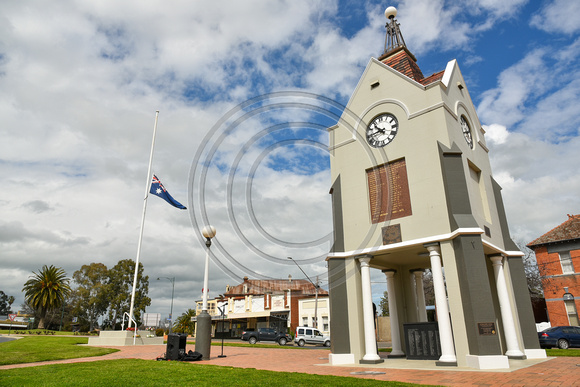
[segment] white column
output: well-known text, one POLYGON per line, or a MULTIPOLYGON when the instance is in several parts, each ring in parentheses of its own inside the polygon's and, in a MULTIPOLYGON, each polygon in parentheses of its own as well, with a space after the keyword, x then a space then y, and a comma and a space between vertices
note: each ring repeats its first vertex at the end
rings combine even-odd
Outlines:
POLYGON ((490 256, 494 270, 496 284, 498 297, 502 319, 505 339, 507 347, 506 355, 509 357, 524 357, 524 354, 520 351, 517 338, 514 320, 511 308, 505 277, 503 263, 503 257, 500 255, 490 256))
POLYGON ((362 291, 363 313, 365 348, 365 354, 362 360, 375 362, 381 360, 377 352, 373 310, 372 301, 372 293, 370 277, 370 268, 369 264, 371 257, 369 256, 356 257, 359 260, 361 268, 361 283, 362 291))
POLYGON ((387 289, 391 330, 391 336, 392 350, 389 357, 401 357, 406 356, 402 350, 398 315, 395 290, 395 281, 394 277, 396 270, 384 270, 383 273, 385 274, 387 282, 387 289))
POLYGON ((444 363, 456 363, 456 357, 450 319, 444 280, 443 276, 439 243, 424 246, 429 250, 434 289, 439 331, 442 355, 438 361, 444 363))
POLYGON ((413 270, 412 272, 415 278, 415 287, 418 312, 418 317, 420 322, 427 322, 427 317, 425 301, 425 296, 423 282, 423 276, 424 272, 421 268, 417 270, 413 270))

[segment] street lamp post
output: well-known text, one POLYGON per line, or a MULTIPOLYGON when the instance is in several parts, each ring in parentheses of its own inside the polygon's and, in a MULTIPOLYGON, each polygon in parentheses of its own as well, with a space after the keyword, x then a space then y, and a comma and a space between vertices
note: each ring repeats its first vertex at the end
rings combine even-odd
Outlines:
POLYGON ((319 293, 318 276, 317 278, 316 285, 310 278, 298 264, 292 257, 287 257, 288 259, 293 261, 296 265, 299 268, 309 281, 315 288, 315 309, 314 324, 314 328, 318 328, 318 316, 317 312, 318 306, 318 291, 319 293))
POLYGON ((207 248, 206 252, 204 276, 203 299, 202 310, 199 316, 197 316, 197 329, 195 350, 201 354, 203 360, 210 360, 211 342, 211 317, 208 312, 208 288, 209 266, 211 240, 216 234, 216 229, 212 226, 207 226, 202 229, 202 234, 206 239, 205 243, 207 248))
POLYGON ((156 279, 159 280, 162 278, 167 279, 172 283, 172 293, 171 300, 170 317, 169 334, 173 333, 172 332, 173 318, 173 309, 174 291, 175 277, 160 277, 156 279))
POLYGON ((223 358, 227 357, 227 356, 223 354, 224 340, 225 333, 224 330, 225 307, 225 305, 222 304, 222 307, 217 309, 220 311, 222 317, 222 321, 221 327, 222 325, 221 332, 222 337, 221 340, 221 355, 218 355, 218 358, 223 358))

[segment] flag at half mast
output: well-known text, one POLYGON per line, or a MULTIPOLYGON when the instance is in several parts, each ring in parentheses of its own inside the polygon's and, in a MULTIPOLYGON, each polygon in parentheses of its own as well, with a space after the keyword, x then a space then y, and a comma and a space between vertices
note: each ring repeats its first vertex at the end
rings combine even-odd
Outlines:
POLYGON ((174 199, 168 192, 157 177, 153 174, 153 179, 150 190, 150 193, 155 195, 163 199, 173 206, 180 209, 185 209, 187 208, 174 199))

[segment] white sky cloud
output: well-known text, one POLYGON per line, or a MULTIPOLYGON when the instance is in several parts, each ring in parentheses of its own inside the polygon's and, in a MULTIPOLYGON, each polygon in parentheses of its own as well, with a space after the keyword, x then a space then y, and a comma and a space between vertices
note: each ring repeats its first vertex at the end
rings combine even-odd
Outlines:
POLYGON ((580 14, 580 4, 578 1, 560 0, 556 0, 545 3, 544 7, 531 18, 531 24, 535 27, 548 32, 572 34, 578 32, 580 29, 580 18, 578 18, 578 14, 580 14))
POLYGON ((413 48, 412 52, 419 54, 435 50, 447 50, 460 48, 471 51, 471 45, 477 34, 488 30, 500 20, 511 18, 528 0, 503 1, 499 0, 467 0, 455 1, 433 0, 428 1, 416 0, 403 0, 397 2, 398 15, 397 19, 405 26, 403 35, 408 46, 413 48))
POLYGON ((484 124, 484 130, 486 131, 485 136, 488 141, 496 143, 501 144, 505 143, 509 136, 509 133, 506 127, 501 125, 493 124, 488 126, 484 124))
MULTIPOLYGON (((187 203, 190 168, 203 139, 225 113, 247 99, 278 90, 303 90, 346 103, 370 57, 380 55, 384 42, 383 4, 324 1, 161 2, 65 0, 48 6, 42 1, 5 2, 0 19, 0 169, 5 179, 0 199, 0 268, 0 289, 16 297, 16 305, 23 303, 22 286, 29 275, 47 263, 64 268, 70 276, 84 264, 103 261, 110 268, 121 259, 135 257, 155 110, 161 110, 154 160, 154 171, 178 202, 187 203)), ((549 2, 545 11, 546 23, 539 23, 538 16, 520 15, 526 1, 410 1, 397 2, 399 21, 408 46, 427 67, 445 69, 445 60, 430 61, 431 55, 469 53, 473 66, 501 62, 501 58, 486 58, 473 48, 507 18, 521 18, 539 33, 564 34, 563 43, 548 46, 531 40, 521 58, 478 76, 478 112, 487 131, 495 177, 503 187, 504 200, 515 237, 528 241, 565 220, 565 213, 579 213, 577 174, 567 166, 580 165, 577 154, 579 119, 575 107, 580 88, 578 63, 580 40, 573 38, 579 28, 575 2, 549 2)), ((205 207, 218 232, 215 250, 224 270, 212 264, 212 297, 245 275, 243 266, 270 277, 303 277, 290 260, 271 263, 241 242, 231 222, 226 203, 228 188, 236 194, 232 201, 240 226, 259 249, 275 256, 301 259, 325 254, 325 243, 305 249, 270 242, 253 227, 246 206, 244 179, 228 187, 228 169, 242 145, 273 117, 265 116, 247 121, 218 148, 223 170, 210 170, 205 207)), ((286 146, 271 152, 261 161, 252 184, 256 217, 265 230, 284 241, 303 242, 324 237, 330 229, 329 170, 304 167, 300 147, 286 146), (275 161, 286 158, 288 165, 281 170, 275 161)), ((189 212, 176 210, 157 198, 149 198, 142 259, 150 279, 151 312, 168 313, 169 284, 154 280, 158 277, 176 277, 175 315, 180 313, 200 297, 205 249, 196 230, 192 229, 189 212)), ((240 162, 240 178, 244 177, 263 150, 257 146, 249 149, 240 162)), ((312 120, 312 110, 281 110, 277 120, 312 120)), ((324 275, 324 261, 303 265, 306 272, 324 275)), ((311 130, 308 137, 325 143, 327 134, 311 130)), ((200 210, 197 196, 191 199, 198 215, 200 210)), ((299 102, 317 104, 305 97, 299 102)), ((493 44, 503 44, 494 35, 493 44)))

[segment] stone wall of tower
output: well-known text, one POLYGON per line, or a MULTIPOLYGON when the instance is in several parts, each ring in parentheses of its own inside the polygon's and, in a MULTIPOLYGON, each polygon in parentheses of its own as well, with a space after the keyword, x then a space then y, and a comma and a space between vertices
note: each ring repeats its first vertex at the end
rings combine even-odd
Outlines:
POLYGON ((411 199, 412 215, 398 220, 404 240, 412 240, 452 232, 457 227, 450 218, 444 187, 442 166, 439 161, 439 144, 462 155, 463 167, 468 183, 470 211, 480 229, 490 231, 482 237, 499 247, 504 247, 501 227, 495 201, 488 155, 483 132, 457 64, 453 60, 446 68, 443 81, 425 86, 403 75, 382 63, 372 58, 355 91, 339 124, 329 129, 331 140, 331 170, 333 182, 340 176, 341 209, 343 218, 349 222, 343 222, 344 250, 349 251, 381 244, 381 226, 370 224, 369 189, 365 172, 368 168, 405 158, 411 199), (382 149, 371 148, 366 142, 366 126, 377 115, 386 112, 394 114, 399 122, 399 130, 394 140, 382 149), (469 122, 474 142, 473 150, 466 144, 459 121, 462 116, 469 122))

